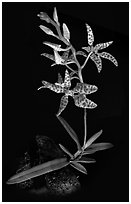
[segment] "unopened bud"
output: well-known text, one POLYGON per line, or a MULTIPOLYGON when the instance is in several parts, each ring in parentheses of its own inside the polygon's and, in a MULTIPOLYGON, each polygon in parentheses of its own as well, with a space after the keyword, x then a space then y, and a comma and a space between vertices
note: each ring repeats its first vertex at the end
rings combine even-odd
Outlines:
POLYGON ((44 12, 39 12, 41 13, 36 16, 40 17, 41 20, 44 20, 48 23, 50 23, 51 20, 49 16, 44 12))

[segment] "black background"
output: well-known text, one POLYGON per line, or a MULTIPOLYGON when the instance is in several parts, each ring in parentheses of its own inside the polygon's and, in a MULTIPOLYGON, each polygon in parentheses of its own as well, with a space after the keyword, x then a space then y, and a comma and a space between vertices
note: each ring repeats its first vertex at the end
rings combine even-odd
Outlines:
MULTIPOLYGON (((129 201, 129 149, 128 145, 129 139, 128 110, 128 93, 129 73, 128 69, 129 65, 129 60, 128 17, 128 3, 74 3, 3 3, 3 35, 2 33, 3 44, 3 120, 3 201, 39 201, 38 197, 33 198, 19 192, 12 186, 8 186, 4 183, 16 172, 16 158, 25 152, 28 147, 37 134, 41 134, 49 136, 57 143, 61 143, 69 149, 72 153, 76 151, 76 146, 59 122, 55 115, 58 111, 60 100, 62 95, 46 90, 37 91, 37 88, 41 86, 41 81, 44 80, 54 83, 57 79, 58 71, 64 76, 65 68, 61 66, 50 67, 52 61, 39 55, 43 52, 50 52, 52 51, 41 43, 44 41, 56 42, 55 38, 47 36, 38 26, 42 24, 51 28, 53 27, 37 18, 37 14, 44 10, 52 18, 53 8, 56 6, 60 23, 66 23, 71 33, 71 41, 75 48, 79 51, 83 46, 87 46, 87 39, 85 23, 89 24, 93 30, 95 39, 94 44, 105 42, 113 40, 115 42, 106 50, 118 59, 119 67, 115 67, 110 61, 103 59, 103 69, 99 75, 93 62, 89 60, 87 65, 83 72, 83 76, 85 83, 94 84, 98 86, 98 91, 88 97, 99 105, 96 109, 87 111, 87 124, 88 138, 103 128, 103 133, 97 141, 106 142, 110 142, 115 145, 112 149, 92 155, 97 160, 96 164, 86 166, 88 172, 88 176, 81 175, 82 185, 82 189, 79 195, 75 197, 70 197, 70 201, 94 201, 98 202, 103 201, 129 201)), ((75 106, 73 100, 69 97, 69 103, 66 109, 62 114, 62 118, 66 119, 79 136, 81 144, 83 141, 83 109, 80 109, 75 106)))

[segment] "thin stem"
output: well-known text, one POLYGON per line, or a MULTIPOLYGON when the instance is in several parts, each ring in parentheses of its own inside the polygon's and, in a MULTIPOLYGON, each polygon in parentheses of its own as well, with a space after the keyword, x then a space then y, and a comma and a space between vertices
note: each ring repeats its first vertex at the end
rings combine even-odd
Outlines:
POLYGON ((69 65, 65 64, 65 66, 75 74, 77 74, 77 71, 73 70, 69 65))
POLYGON ((81 68, 82 70, 84 68, 89 58, 92 53, 93 52, 90 52, 87 57, 84 63, 81 68))
POLYGON ((84 134, 84 143, 83 147, 84 147, 86 143, 87 131, 87 115, 86 108, 84 108, 84 131, 85 129, 84 134))

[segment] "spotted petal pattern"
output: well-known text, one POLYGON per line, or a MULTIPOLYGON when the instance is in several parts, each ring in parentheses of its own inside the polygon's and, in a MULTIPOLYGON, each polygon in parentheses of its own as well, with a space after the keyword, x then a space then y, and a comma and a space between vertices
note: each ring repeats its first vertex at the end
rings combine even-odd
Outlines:
POLYGON ((87 97, 83 94, 78 94, 80 95, 74 96, 74 101, 76 106, 78 107, 92 109, 98 106, 96 105, 98 104, 96 104, 92 101, 86 98, 87 97))
POLYGON ((87 23, 86 25, 88 37, 88 44, 91 46, 92 45, 94 41, 94 37, 93 32, 91 28, 87 23))
POLYGON ((98 54, 103 58, 107 59, 114 63, 115 66, 118 66, 118 63, 116 59, 110 54, 106 52, 103 52, 98 54))
POLYGON ((70 88, 71 86, 71 82, 70 75, 67 69, 65 72, 65 75, 64 84, 66 88, 70 88))
POLYGON ((77 83, 76 87, 73 89, 74 93, 86 94, 90 94, 95 92, 99 89, 94 85, 92 85, 84 83, 77 83))
POLYGON ((58 84, 62 84, 63 82, 63 81, 62 77, 60 73, 58 73, 58 84))
POLYGON ((90 56, 90 57, 94 63, 95 63, 99 73, 100 73, 100 72, 102 69, 102 62, 100 56, 97 54, 92 53, 90 56))
POLYGON ((45 81, 42 81, 42 84, 45 85, 41 88, 48 88, 53 91, 57 93, 63 93, 64 91, 63 87, 59 85, 56 85, 55 83, 55 85, 45 81))
POLYGON ((101 50, 106 48, 113 43, 113 41, 111 41, 104 43, 100 43, 95 46, 94 49, 94 50, 98 50, 96 51, 101 50))
POLYGON ((66 107, 68 103, 68 97, 69 96, 66 95, 62 96, 60 104, 59 110, 57 114, 58 117, 61 113, 66 107))

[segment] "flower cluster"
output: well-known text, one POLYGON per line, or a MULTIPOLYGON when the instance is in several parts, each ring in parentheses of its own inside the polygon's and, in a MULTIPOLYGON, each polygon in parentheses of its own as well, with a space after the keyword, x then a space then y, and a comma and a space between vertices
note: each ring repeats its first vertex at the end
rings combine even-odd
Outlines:
POLYGON ((86 95, 96 92, 98 88, 94 85, 87 84, 83 83, 77 83, 75 87, 71 90, 70 91, 71 85, 71 78, 69 73, 67 69, 65 72, 65 74, 64 83, 60 74, 58 74, 58 82, 57 82, 54 84, 44 81, 42 81, 43 86, 42 86, 37 90, 39 90, 42 88, 47 88, 57 93, 64 93, 64 96, 62 96, 58 113, 57 114, 58 117, 66 107, 68 103, 68 96, 69 96, 73 97, 75 105, 78 107, 91 109, 96 107, 97 105, 92 101, 86 98, 86 95))

